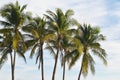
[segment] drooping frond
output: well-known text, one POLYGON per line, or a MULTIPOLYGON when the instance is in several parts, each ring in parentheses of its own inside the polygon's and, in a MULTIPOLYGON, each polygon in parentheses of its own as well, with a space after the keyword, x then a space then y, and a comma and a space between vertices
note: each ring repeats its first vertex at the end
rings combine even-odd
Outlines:
POLYGON ((74 15, 74 11, 70 9, 66 11, 65 15, 68 20, 69 18, 70 17, 74 15))
POLYGON ((5 26, 3 27, 9 27, 14 26, 8 22, 2 21, 0 19, 0 24, 3 25, 5 26))
POLYGON ((39 35, 37 31, 35 31, 37 30, 33 28, 31 24, 30 23, 30 27, 29 25, 27 26, 22 28, 22 30, 31 34, 35 36, 33 37, 39 38, 39 35))
POLYGON ((3 49, 1 52, 0 50, 1 54, 0 52, 0 69, 1 69, 3 65, 8 59, 7 55, 8 55, 10 50, 8 49, 10 48, 6 48, 7 49, 3 49))
POLYGON ((30 54, 30 58, 32 58, 35 52, 35 48, 36 49, 38 45, 39 44, 35 43, 32 49, 30 54))
POLYGON ((49 54, 52 54, 55 59, 56 52, 55 51, 56 47, 55 46, 51 46, 48 42, 45 48, 46 49, 51 53, 49 54))
POLYGON ((76 50, 72 51, 70 54, 66 55, 68 56, 72 55, 71 57, 72 57, 71 61, 69 65, 69 70, 81 56, 81 54, 79 54, 78 50, 76 50), (75 54, 73 55, 71 54, 75 54))
POLYGON ((0 33, 5 34, 5 33, 9 33, 13 31, 13 28, 2 28, 1 30, 0 28, 0 33))
POLYGON ((100 48, 101 49, 94 49, 92 50, 94 55, 98 56, 98 58, 100 58, 106 66, 107 64, 106 55, 107 57, 107 55, 104 49, 100 48))

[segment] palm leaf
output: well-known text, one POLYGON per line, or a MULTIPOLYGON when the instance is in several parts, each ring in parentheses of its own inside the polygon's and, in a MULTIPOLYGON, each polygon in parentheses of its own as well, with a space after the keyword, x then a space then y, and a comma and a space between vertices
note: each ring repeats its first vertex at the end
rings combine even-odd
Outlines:
POLYGON ((12 29, 14 28, 2 28, 4 29, 0 29, 0 33, 9 33, 14 30, 12 29))
POLYGON ((38 45, 39 44, 35 43, 32 49, 30 54, 30 58, 32 58, 34 53, 35 53, 35 49, 36 49, 38 45))
POLYGON ((84 76, 87 76, 88 72, 89 65, 89 61, 88 58, 89 58, 87 54, 85 54, 83 55, 82 66, 82 72, 84 76))
POLYGON ((24 59, 25 63, 27 62, 26 59, 25 54, 24 56, 25 51, 24 51, 19 48, 18 50, 17 48, 17 51, 18 55, 24 59))
POLYGON ((2 52, 0 60, 0 70, 2 66, 5 62, 6 62, 8 58, 7 59, 7 55, 9 52, 9 48, 5 48, 7 49, 2 50, 2 52))
POLYGON ((20 11, 23 12, 23 11, 27 6, 28 5, 23 5, 20 11))
POLYGON ((36 37, 37 38, 39 38, 39 35, 37 31, 30 26, 25 26, 27 27, 23 27, 22 30, 26 32, 30 33, 36 37))
MULTIPOLYGON (((78 54, 80 53, 76 50, 74 54, 76 53, 77 54, 73 56, 71 61, 69 65, 69 69, 72 67, 79 58, 81 55, 82 54, 78 54)), ((73 53, 72 52, 72 54, 73 54, 73 53)))
POLYGON ((95 72, 95 65, 94 67, 95 63, 95 62, 90 54, 88 54, 89 63, 90 67, 90 69, 93 75, 95 72))
POLYGON ((13 25, 7 22, 3 21, 0 20, 0 24, 3 25, 5 26, 3 27, 11 27, 13 25))
POLYGON ((66 11, 65 16, 68 18, 72 16, 73 14, 74 16, 74 14, 73 10, 70 10, 70 9, 66 11))
POLYGON ((55 39, 55 34, 49 34, 43 37, 43 41, 46 41, 55 39))
POLYGON ((45 48, 45 49, 49 50, 50 54, 52 54, 54 57, 55 58, 56 51, 55 53, 54 48, 54 46, 51 46, 48 42, 47 45, 45 48))
POLYGON ((95 56, 96 54, 98 57, 99 58, 103 61, 106 66, 107 64, 107 62, 105 58, 106 58, 106 53, 105 52, 101 54, 101 51, 97 50, 93 49, 95 50, 92 50, 95 56))

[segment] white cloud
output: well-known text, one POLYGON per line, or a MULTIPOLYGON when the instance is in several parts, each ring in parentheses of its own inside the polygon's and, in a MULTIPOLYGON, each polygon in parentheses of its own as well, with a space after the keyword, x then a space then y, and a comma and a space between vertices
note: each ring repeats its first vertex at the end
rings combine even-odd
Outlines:
POLYGON ((106 13, 107 14, 105 5, 104 2, 105 4, 104 0, 100 0, 94 1, 93 2, 88 0, 86 1, 81 1, 81 3, 78 3, 80 4, 74 7, 73 6, 73 10, 75 10, 76 14, 75 15, 78 20, 83 23, 85 22, 89 23, 93 25, 100 25, 103 21, 104 23, 105 17, 106 13))

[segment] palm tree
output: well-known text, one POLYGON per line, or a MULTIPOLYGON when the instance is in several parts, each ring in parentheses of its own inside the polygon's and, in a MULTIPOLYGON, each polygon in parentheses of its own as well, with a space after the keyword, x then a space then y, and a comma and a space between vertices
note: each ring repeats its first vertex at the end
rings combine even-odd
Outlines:
POLYGON ((76 60, 79 59, 80 56, 82 56, 82 60, 80 69, 79 73, 78 80, 80 80, 81 73, 82 74, 84 74, 82 75, 87 76, 89 67, 91 71, 94 75, 95 69, 94 65, 95 63, 95 62, 92 56, 92 54, 98 56, 102 61, 103 59, 104 64, 107 64, 106 57, 107 54, 106 53, 104 49, 102 48, 101 47, 100 43, 98 42, 106 40, 105 39, 105 35, 104 37, 101 33, 100 35, 100 31, 99 27, 92 27, 89 25, 85 24, 82 26, 80 25, 78 29, 78 33, 79 32, 76 36, 77 39, 81 42, 83 47, 83 52, 81 53, 77 52, 73 55, 76 55, 75 59, 76 58, 75 60, 73 56, 73 61, 71 61, 70 65, 71 63, 70 68, 73 64, 73 62, 74 64, 76 60))
MULTIPOLYGON (((62 60, 61 58, 61 64, 63 67, 63 78, 62 76, 63 80, 65 80, 65 74, 66 70, 65 72, 66 68, 66 62, 67 60, 66 55, 70 53, 71 51, 72 50, 73 50, 75 46, 74 45, 72 42, 72 40, 73 39, 69 38, 64 37, 62 41, 62 49, 64 49, 60 52, 62 52, 62 58, 61 56, 62 60)), ((69 62, 69 61, 68 60, 68 62, 69 62)))
POLYGON ((31 48, 32 46, 31 54, 30 55, 31 59, 35 53, 37 54, 36 59, 36 65, 38 61, 39 65, 38 67, 39 69, 41 64, 41 66, 42 80, 44 80, 44 70, 43 55, 43 46, 45 42, 45 41, 49 40, 53 38, 53 35, 49 33, 48 32, 46 24, 46 21, 43 17, 42 19, 39 17, 33 18, 33 21, 29 24, 28 25, 23 27, 22 30, 28 33, 28 34, 25 35, 29 37, 28 41, 27 39, 26 42, 27 46, 31 48))
MULTIPOLYGON (((70 51, 74 49, 74 47, 75 47, 73 43, 71 43, 71 38, 69 37, 70 38, 64 37, 62 40, 61 44, 62 48, 60 52, 60 55, 61 65, 63 68, 63 74, 62 79, 65 80, 65 71, 66 67, 65 64, 66 66, 66 62, 68 59, 66 57, 66 55, 70 53, 70 51)), ((49 51, 55 58, 55 53, 56 55, 55 51, 57 50, 57 46, 55 46, 59 43, 54 40, 52 40, 48 42, 46 47, 45 47, 48 51, 49 49, 49 51)), ((68 60, 68 62, 69 62, 69 61, 68 60)))
MULTIPOLYGON (((7 53, 10 53, 11 63, 12 76, 12 80, 14 80, 15 66, 16 59, 16 55, 17 53, 25 59, 25 58, 24 54, 27 48, 26 47, 24 43, 23 37, 20 31, 20 29, 24 24, 26 20, 27 17, 25 13, 24 12, 24 11, 26 7, 26 5, 24 5, 21 7, 17 1, 15 4, 11 3, 8 4, 3 6, 0 10, 0 12, 1 16, 5 19, 0 21, 0 23, 4 26, 1 30, 0 28, 0 33, 3 35, 7 33, 8 35, 6 36, 2 36, 9 41, 7 42, 8 44, 2 46, 5 48, 5 49, 9 47, 10 49, 10 51, 5 52, 7 56, 7 53), (14 52, 13 56, 12 53, 12 52, 14 52), (9 42, 10 40, 10 44, 9 42)), ((4 38, 3 41, 4 43, 4 38)))
POLYGON ((50 15, 44 15, 47 17, 48 21, 48 25, 49 25, 48 29, 52 31, 53 31, 56 36, 56 40, 55 38, 57 50, 55 58, 55 62, 52 76, 52 80, 56 79, 55 78, 56 69, 57 65, 58 59, 59 54, 62 49, 62 45, 61 44, 62 40, 65 36, 69 36, 69 33, 67 32, 70 32, 70 26, 74 25, 76 22, 76 20, 72 18, 73 13, 74 14, 72 10, 67 10, 64 15, 64 13, 63 13, 61 9, 58 8, 56 11, 56 13, 53 12, 49 10, 49 11, 46 12, 50 15))

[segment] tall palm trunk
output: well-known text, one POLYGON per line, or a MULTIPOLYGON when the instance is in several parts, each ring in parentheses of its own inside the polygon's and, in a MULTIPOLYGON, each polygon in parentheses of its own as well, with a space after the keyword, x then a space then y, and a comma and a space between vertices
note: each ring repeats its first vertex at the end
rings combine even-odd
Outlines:
POLYGON ((83 59, 84 55, 83 54, 82 60, 82 64, 80 68, 78 79, 79 80, 80 80, 81 74, 82 74, 83 64, 83 59))
POLYGON ((63 63, 63 80, 65 80, 65 60, 63 63))
POLYGON ((87 47, 85 47, 83 52, 84 52, 82 59, 82 63, 79 74, 78 79, 79 80, 80 80, 80 77, 82 73, 83 64, 83 60, 85 53, 86 55, 88 50, 87 47))
POLYGON ((16 57, 16 51, 14 51, 14 55, 13 66, 13 80, 15 79, 15 69, 16 57))
POLYGON ((53 72, 52 76, 52 80, 55 80, 55 76, 56 70, 58 59, 59 50, 58 48, 57 53, 55 57, 55 62, 53 72))
POLYGON ((14 80, 13 71, 13 62, 12 57, 12 53, 10 53, 10 57, 11 63, 11 79, 14 80))
POLYGON ((82 65, 79 72, 78 80, 80 80, 80 77, 82 73, 82 65))
POLYGON ((44 80, 44 68, 43 55, 43 45, 41 45, 40 49, 41 47, 40 51, 41 49, 41 70, 42 76, 42 80, 44 80))
POLYGON ((16 62, 16 51, 14 51, 14 56, 12 57, 12 53, 10 53, 10 57, 11 57, 11 73, 12 73, 12 80, 14 80, 15 79, 15 62, 16 62), (13 58, 14 57, 14 58, 13 58))
POLYGON ((56 80, 55 79, 56 68, 57 66, 58 58, 60 47, 60 38, 58 38, 58 48, 57 53, 55 57, 55 62, 53 72, 52 76, 52 80, 56 80))

